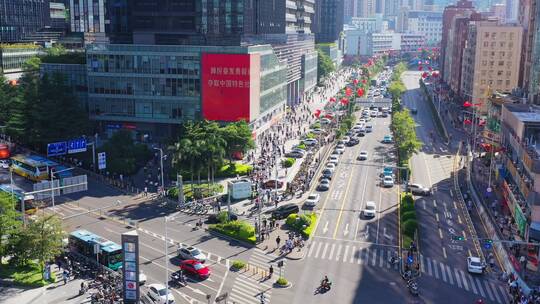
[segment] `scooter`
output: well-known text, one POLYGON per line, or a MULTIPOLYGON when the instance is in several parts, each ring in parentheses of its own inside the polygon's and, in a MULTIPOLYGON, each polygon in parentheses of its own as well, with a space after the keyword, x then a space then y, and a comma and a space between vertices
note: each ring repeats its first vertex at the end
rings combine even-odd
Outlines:
POLYGON ((179 287, 186 286, 187 284, 187 282, 184 274, 179 272, 175 272, 171 274, 171 283, 172 281, 173 285, 177 285, 179 287))
POLYGON ((409 290, 410 293, 414 295, 418 295, 418 283, 411 279, 407 282, 407 286, 409 290))
POLYGON ((323 280, 318 288, 317 287, 316 293, 324 293, 330 290, 333 282, 329 281, 326 282, 323 280))

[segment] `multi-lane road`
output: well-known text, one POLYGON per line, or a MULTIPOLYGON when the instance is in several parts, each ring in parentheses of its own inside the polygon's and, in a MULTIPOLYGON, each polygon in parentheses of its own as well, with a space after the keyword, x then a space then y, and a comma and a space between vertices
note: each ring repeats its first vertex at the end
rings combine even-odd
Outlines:
POLYGON ((266 303, 471 303, 481 297, 489 303, 508 303, 503 283, 497 280, 495 274, 472 275, 467 272, 466 256, 479 256, 478 247, 469 239, 474 228, 482 235, 481 225, 469 225, 466 208, 457 198, 452 172, 460 166, 455 158, 457 144, 443 144, 435 129, 432 115, 419 89, 420 72, 404 72, 403 80, 408 90, 403 97, 403 106, 419 110, 414 116, 417 126, 417 136, 424 144, 422 150, 411 158, 412 181, 434 188, 433 196, 415 197, 419 221, 421 275, 419 279, 420 294, 417 298, 409 294, 396 266, 391 266, 387 260, 399 250, 397 204, 401 185, 385 188, 381 186, 380 174, 384 166, 396 166, 392 144, 382 144, 383 137, 390 134, 390 117, 377 117, 368 122, 374 130, 359 138, 360 144, 345 149, 333 174, 329 191, 320 192, 321 198, 315 209, 319 216, 318 224, 301 261, 285 260, 284 275, 293 285, 288 289, 272 288, 273 280, 263 279, 261 272, 251 270, 239 273, 230 271, 232 260, 244 260, 262 270, 282 259, 259 249, 215 237, 202 230, 192 229, 199 216, 176 213, 142 197, 128 197, 111 188, 99 188, 99 184, 92 185, 90 192, 60 202, 54 211, 65 219, 66 230, 86 229, 119 243, 121 233, 136 229, 140 236, 140 256, 141 268, 148 278, 148 283, 165 283, 167 270, 171 272, 178 270, 178 260, 175 254, 178 243, 196 246, 206 254, 212 271, 211 277, 205 281, 190 280, 188 286, 172 289, 178 303, 207 303, 206 294, 214 296, 228 292, 228 303, 261 304, 260 295, 263 291, 266 303), (99 212, 84 214, 88 209, 109 205, 119 199, 123 204, 105 212, 124 221, 100 216, 99 212), (323 295, 314 293, 325 274, 333 281, 332 289, 323 295), (376 216, 368 219, 361 213, 369 200, 376 203, 376 216), (357 160, 360 151, 368 151, 368 160, 357 160), (465 241, 452 241, 452 235, 464 236, 465 241), (170 220, 165 223, 165 216, 172 216, 170 220))

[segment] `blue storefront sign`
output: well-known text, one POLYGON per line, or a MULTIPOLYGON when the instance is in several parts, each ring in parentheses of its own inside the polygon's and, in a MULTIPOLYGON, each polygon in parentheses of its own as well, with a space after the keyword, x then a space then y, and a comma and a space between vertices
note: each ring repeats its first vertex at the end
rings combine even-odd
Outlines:
POLYGON ((67 154, 67 142, 57 142, 55 143, 51 143, 47 145, 47 155, 48 157, 55 156, 63 155, 67 154))
POLYGON ((86 139, 84 138, 81 138, 77 139, 69 140, 67 150, 68 148, 68 154, 78 153, 87 151, 86 144, 86 139))

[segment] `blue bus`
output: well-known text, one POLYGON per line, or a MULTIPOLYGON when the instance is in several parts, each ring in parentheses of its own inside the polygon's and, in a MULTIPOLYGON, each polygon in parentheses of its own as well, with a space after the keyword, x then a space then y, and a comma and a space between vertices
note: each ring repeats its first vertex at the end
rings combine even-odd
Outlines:
POLYGON ((91 259, 95 260, 97 255, 98 262, 102 265, 116 271, 122 266, 122 250, 121 246, 113 242, 86 230, 77 230, 70 233, 68 241, 70 251, 83 255, 91 259), (95 250, 95 244, 99 245, 99 253, 96 254, 95 250))

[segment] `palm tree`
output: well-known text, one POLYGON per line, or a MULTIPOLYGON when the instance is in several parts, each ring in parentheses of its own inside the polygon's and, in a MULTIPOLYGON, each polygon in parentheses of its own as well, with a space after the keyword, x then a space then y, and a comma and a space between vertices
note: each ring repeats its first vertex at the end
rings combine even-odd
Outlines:
POLYGON ((194 191, 193 186, 194 176, 194 172, 196 160, 200 157, 200 150, 196 143, 191 140, 192 139, 187 138, 183 138, 180 142, 175 143, 174 147, 173 162, 179 170, 181 165, 185 164, 189 165, 190 169, 191 179, 191 188, 192 192, 194 191))

